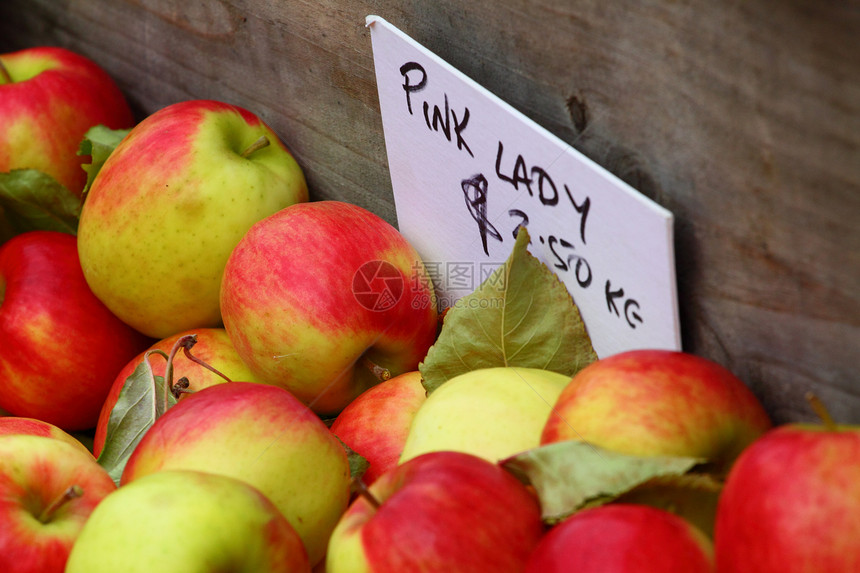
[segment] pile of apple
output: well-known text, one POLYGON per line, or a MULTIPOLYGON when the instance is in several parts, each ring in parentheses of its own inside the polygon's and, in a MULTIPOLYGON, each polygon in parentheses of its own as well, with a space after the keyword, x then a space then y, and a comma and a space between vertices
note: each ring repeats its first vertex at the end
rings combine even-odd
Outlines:
POLYGON ((120 90, 96 63, 61 48, 34 48, 0 56, 0 401, 0 419, 0 570, 6 573, 387 571, 769 572, 860 571, 860 430, 835 424, 816 400, 811 400, 824 424, 773 426, 760 403, 738 378, 720 365, 689 353, 642 349, 597 359, 573 301, 555 275, 528 253, 528 231, 521 228, 509 260, 467 299, 498 298, 502 305, 461 304, 438 314, 432 284, 416 251, 394 227, 364 208, 338 201, 310 201, 303 172, 284 144, 259 116, 236 106, 206 99, 174 103, 136 123, 120 90))

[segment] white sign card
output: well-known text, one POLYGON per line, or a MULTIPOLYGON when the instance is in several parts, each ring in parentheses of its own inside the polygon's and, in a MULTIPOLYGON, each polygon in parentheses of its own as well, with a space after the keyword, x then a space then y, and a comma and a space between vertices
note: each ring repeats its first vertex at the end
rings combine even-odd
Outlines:
POLYGON ((423 257, 443 309, 473 291, 511 252, 517 227, 526 224, 532 241, 529 250, 557 274, 568 289, 581 312, 598 357, 638 348, 681 349, 673 243, 673 214, 652 201, 513 108, 380 17, 371 15, 366 18, 370 30, 385 140, 399 229, 423 257))

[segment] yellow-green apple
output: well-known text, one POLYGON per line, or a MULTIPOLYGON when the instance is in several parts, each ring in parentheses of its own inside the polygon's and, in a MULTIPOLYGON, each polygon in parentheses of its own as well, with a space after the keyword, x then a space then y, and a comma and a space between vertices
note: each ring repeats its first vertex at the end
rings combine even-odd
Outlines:
POLYGON ((241 240, 227 262, 221 293, 221 307, 225 326, 240 356, 259 380, 287 388, 320 415, 336 415, 359 394, 380 381, 379 371, 392 376, 415 370, 434 341, 437 328, 437 313, 433 289, 418 253, 394 227, 366 209, 339 201, 317 201, 290 206, 254 225, 241 240))
POLYGON ((542 444, 563 440, 584 440, 604 448, 627 454, 648 456, 655 455, 686 456, 705 459, 713 464, 717 472, 724 473, 743 449, 772 426, 761 404, 744 383, 724 367, 710 360, 685 352, 645 349, 624 352, 598 360, 576 374, 558 398, 542 435, 542 444))
POLYGON ((544 531, 537 500, 526 487, 498 465, 467 453, 447 451, 430 453, 413 459, 386 472, 368 488, 369 495, 357 497, 343 516, 332 535, 325 567, 328 573, 355 572, 400 572, 407 571, 471 573, 521 571, 544 531))
POLYGON ((50 175, 74 193, 80 195, 86 181, 86 173, 81 167, 83 159, 77 152, 86 132, 93 126, 104 125, 112 129, 132 128, 134 119, 125 97, 110 75, 93 60, 64 48, 42 46, 0 55, 0 126, 0 172, 28 168, 37 169, 50 175))
POLYGON ((226 476, 202 472, 177 470, 160 472, 140 478, 105 497, 87 521, 70 554, 65 573, 152 573, 210 573, 214 571, 226 573, 292 573, 311 572, 308 558, 299 536, 272 502, 258 490, 245 482, 226 476))
POLYGON ((516 367, 494 367, 474 370, 451 378, 431 393, 415 414, 401 457, 402 462, 431 451, 454 450, 474 454, 493 462, 538 446, 541 434, 556 400, 569 381, 569 376, 541 369, 516 367))
POLYGON ((293 203, 307 200, 307 188, 303 172, 287 148, 261 119, 246 109, 212 100, 193 100, 172 104, 153 113, 135 126, 108 157, 92 184, 82 209, 78 232, 81 263, 92 290, 121 319, 152 338, 163 338, 189 329, 220 326, 219 291, 223 269, 230 252, 253 223, 293 203))
POLYGON ((62 573, 72 546, 91 513, 101 500, 116 489, 114 482, 90 454, 58 439, 33 435, 0 435, 0 571, 7 573, 62 573))
POLYGON ((0 417, 0 436, 7 435, 15 435, 19 434, 40 436, 58 439, 67 443, 87 454, 93 455, 80 440, 56 426, 44 421, 32 418, 9 416, 6 417, 0 417))
POLYGON ((369 465, 362 478, 366 484, 370 484, 381 475, 398 464, 414 415, 426 399, 426 392, 422 384, 420 371, 411 371, 392 378, 368 389, 351 402, 337 417, 331 426, 331 431, 337 436, 351 449, 366 459, 369 465))
POLYGON ((97 299, 88 286, 81 271, 74 236, 56 231, 31 231, 17 236, 0 246, 0 407, 15 415, 47 421, 67 431, 88 429, 95 426, 99 412, 116 374, 132 357, 152 342, 121 321, 97 299))
MULTIPOLYGON (((191 350, 193 356, 217 370, 231 380, 255 382, 256 380, 238 356, 224 328, 201 328, 176 334, 158 341, 129 361, 116 376, 109 393, 102 406, 94 434, 93 453, 98 458, 104 445, 110 414, 117 401, 127 379, 143 361, 147 352, 151 350, 159 350, 169 355, 178 340, 193 333, 198 338, 191 350)), ((202 365, 187 358, 183 351, 173 357, 173 378, 175 382, 184 377, 188 382, 187 390, 193 392, 212 385, 226 382, 225 378, 202 365)), ((154 375, 164 377, 167 362, 163 357, 150 356, 150 364, 154 375)), ((180 401, 186 394, 182 394, 179 397, 180 401)))
POLYGON ((316 564, 324 555, 329 536, 349 501, 350 472, 345 450, 321 419, 287 391, 276 386, 246 382, 233 382, 206 387, 183 398, 156 420, 132 452, 121 478, 121 487, 142 477, 162 470, 179 469, 197 470, 225 475, 246 481, 272 500, 299 534, 306 548, 311 564, 316 564))
POLYGON ((826 416, 824 424, 795 423, 778 426, 761 437, 744 450, 730 471, 718 503, 715 532, 717 570, 721 573, 803 573, 860 571, 860 463, 860 426, 838 425, 826 416))
POLYGON ((611 504, 583 510, 574 514, 552 528, 541 540, 533 552, 525 569, 526 573, 564 573, 574 571, 578 573, 709 573, 715 572, 713 544, 707 536, 682 518, 665 510, 637 504, 611 504))

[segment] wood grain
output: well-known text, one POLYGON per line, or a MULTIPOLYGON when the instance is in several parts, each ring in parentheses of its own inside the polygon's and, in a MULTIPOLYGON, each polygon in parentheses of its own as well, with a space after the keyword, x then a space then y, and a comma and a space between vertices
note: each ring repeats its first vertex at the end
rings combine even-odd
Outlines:
POLYGON ((42 44, 64 45, 92 57, 113 74, 141 117, 167 104, 190 98, 214 98, 242 105, 262 116, 282 137, 306 170, 313 197, 351 200, 396 223, 381 126, 366 15, 378 13, 567 142, 675 213, 679 283, 685 349, 719 361, 747 382, 778 422, 811 418, 802 397, 807 390, 817 391, 841 421, 860 423, 860 103, 860 9, 850 3, 804 0, 715 3, 699 0, 601 2, 597 0, 354 1, 336 0, 274 2, 249 0, 187 2, 180 0, 5 0, 0 3, 0 51, 42 44))

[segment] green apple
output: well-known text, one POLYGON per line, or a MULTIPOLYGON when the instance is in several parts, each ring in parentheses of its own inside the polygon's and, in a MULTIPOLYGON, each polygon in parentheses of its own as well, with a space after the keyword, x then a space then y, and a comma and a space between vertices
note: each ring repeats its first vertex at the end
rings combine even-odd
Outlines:
POLYGON ((156 420, 132 452, 121 478, 121 488, 146 475, 165 470, 180 469, 196 470, 225 475, 243 480, 257 488, 275 504, 302 538, 312 566, 323 558, 329 536, 349 501, 350 471, 345 449, 320 418, 287 391, 276 386, 245 382, 233 382, 206 387, 183 398, 156 420))
POLYGON ((645 456, 685 456, 710 460, 718 473, 724 473, 743 449, 772 426, 769 417, 760 403, 742 381, 717 363, 689 353, 660 350, 633 350, 607 357, 593 363, 575 375, 559 397, 542 435, 542 444, 563 440, 584 440, 604 448, 626 454, 645 456))
POLYGON ((70 554, 65 573, 173 573, 298 573, 311 571, 307 556, 299 536, 271 501, 255 488, 242 481, 222 475, 193 471, 164 471, 138 479, 107 496, 91 515, 80 534, 70 554))
POLYGON ((384 474, 369 487, 369 495, 358 497, 341 519, 331 538, 326 567, 327 573, 400 573, 409 572, 448 573, 521 572, 544 532, 538 501, 525 486, 500 466, 476 456, 459 452, 445 451, 425 454, 393 468, 384 474))
POLYGON ((93 182, 82 209, 78 233, 81 264, 93 292, 122 320, 149 336, 160 339, 189 329, 220 326, 219 292, 223 270, 229 254, 253 223, 289 205, 307 200, 307 187, 301 168, 277 136, 259 117, 240 107, 210 100, 191 100, 167 106, 139 122, 110 155, 93 182))
POLYGON ((415 414, 401 456, 401 463, 424 453, 442 450, 452 450, 474 454, 494 462, 540 445, 541 434, 556 400, 570 380, 569 376, 541 369, 516 367, 494 367, 474 370, 451 378, 431 393, 415 414))
POLYGON ((0 570, 4 573, 63 573, 68 556, 74 543, 95 507, 108 495, 117 489, 113 480, 89 453, 58 439, 35 435, 0 435, 0 570))
POLYGON ((77 155, 80 144, 89 128, 100 124, 116 130, 133 127, 134 119, 126 99, 112 78, 94 61, 64 48, 41 46, 0 55, 0 172, 29 168, 36 169, 48 174, 75 194, 80 195, 86 181, 86 173, 81 167, 83 158, 77 155))
POLYGON ((729 573, 803 573, 860 571, 860 462, 860 426, 835 424, 825 413, 824 424, 796 423, 782 425, 763 435, 742 452, 728 476, 718 505, 715 529, 717 571, 729 573))
MULTIPOLYGON (((147 352, 153 350, 160 350, 169 355, 178 340, 193 333, 198 339, 189 352, 196 358, 214 368, 231 380, 249 382, 257 381, 237 354, 229 337, 223 328, 201 328, 175 334, 158 341, 127 363, 117 375, 102 406, 95 430, 93 444, 93 454, 98 457, 104 445, 111 412, 116 404, 126 380, 142 362, 147 352)), ((174 383, 184 376, 188 381, 188 390, 193 392, 212 385, 226 382, 223 377, 187 357, 182 351, 173 358, 173 377, 174 383)), ((153 375, 164 376, 166 368, 166 360, 162 357, 153 355, 150 359, 153 375)), ((187 394, 183 394, 179 396, 180 400, 187 394)))
POLYGON ((629 504, 612 504, 586 509, 574 514, 555 526, 543 537, 532 553, 526 568, 525 573, 644 573, 714 573, 714 549, 710 538, 682 518, 667 511, 643 505, 629 504))
POLYGON ((420 256, 396 228, 364 208, 338 201, 316 201, 290 206, 254 225, 237 245, 226 266, 221 296, 224 325, 238 353, 260 381, 285 387, 320 415, 335 416, 363 391, 381 381, 380 371, 392 376, 416 370, 437 336, 437 304, 420 256))
POLYGON ((370 484, 387 471, 398 464, 414 415, 426 399, 426 392, 422 384, 420 371, 412 371, 392 378, 368 389, 349 404, 337 417, 331 426, 331 431, 353 450, 367 460, 369 466, 361 478, 366 484, 370 484))

